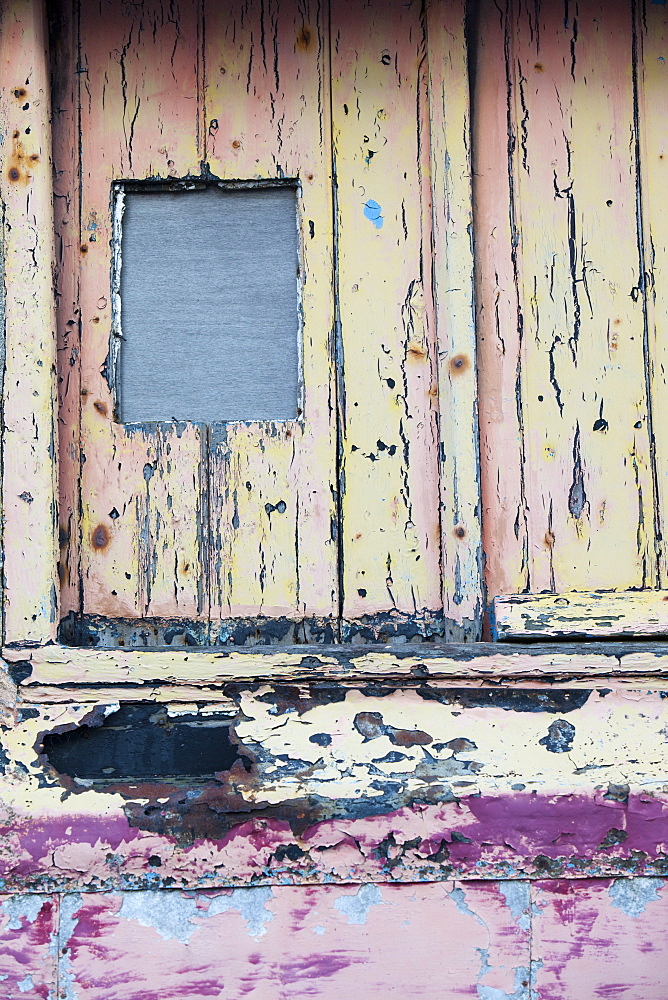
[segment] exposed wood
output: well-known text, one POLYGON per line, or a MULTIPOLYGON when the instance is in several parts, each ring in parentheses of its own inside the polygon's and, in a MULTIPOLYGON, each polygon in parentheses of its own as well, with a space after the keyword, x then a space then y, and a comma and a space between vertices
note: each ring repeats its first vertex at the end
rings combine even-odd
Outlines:
MULTIPOLYGON (((492 365, 495 351, 517 398, 517 420, 498 424, 499 398, 485 405, 484 483, 492 494, 485 533, 492 549, 503 546, 489 567, 488 586, 492 597, 499 593, 638 588, 657 586, 655 514, 645 369, 643 304, 640 287, 636 209, 637 183, 634 129, 631 7, 625 2, 605 3, 589 0, 570 13, 554 5, 508 7, 502 15, 490 3, 486 21, 498 61, 479 58, 479 94, 492 97, 503 43, 509 131, 508 160, 509 180, 488 195, 500 198, 507 191, 511 241, 488 242, 487 279, 490 287, 497 253, 508 276, 508 250, 517 292, 517 324, 493 332, 493 296, 489 290, 482 367, 492 365), (502 494, 498 488, 508 466, 521 469, 520 493, 502 494), (523 565, 516 562, 523 531, 528 533, 523 565), (503 544, 510 538, 508 567, 494 569, 505 562, 503 544), (514 442, 519 429, 519 453, 514 442)), ((477 168, 499 171, 501 148, 482 144, 477 168)), ((489 377, 480 379, 483 398, 489 377)))
POLYGON ((433 227, 433 260, 438 359, 442 561, 443 596, 445 637, 452 640, 479 640, 482 626, 481 558, 481 519, 477 416, 476 343, 474 302, 469 91, 464 2, 453 3, 448 0, 433 0, 427 6, 431 170, 433 227))
POLYGON ((540 641, 582 638, 640 638, 644 636, 656 638, 668 636, 668 593, 664 591, 620 592, 602 592, 550 594, 532 596, 526 595, 496 597, 494 604, 493 638, 502 641, 531 640, 540 641))
POLYGON ((295 185, 257 187, 250 184, 226 188, 218 184, 196 185, 189 181, 181 189, 161 184, 145 186, 123 185, 121 231, 121 284, 120 417, 125 422, 177 419, 208 422, 230 420, 295 420, 299 394, 298 240, 295 185))
POLYGON ((336 189, 341 363, 343 374, 341 400, 343 637, 356 638, 358 619, 395 609, 412 617, 416 635, 442 631, 441 615, 436 348, 432 294, 430 174, 425 23, 418 4, 355 3, 338 0, 332 4, 332 99, 336 189))
POLYGON ((209 567, 211 594, 211 641, 227 641, 233 619, 261 616, 297 621, 336 616, 338 609, 336 518, 336 448, 332 270, 333 250, 327 6, 312 2, 289 6, 276 0, 261 4, 208 2, 204 2, 206 83, 205 92, 208 166, 220 178, 299 179, 298 208, 301 236, 303 414, 296 421, 232 423, 212 429, 209 455, 211 548, 209 567))
POLYGON ((668 645, 661 643, 598 643, 553 645, 500 643, 454 644, 440 647, 432 643, 394 646, 284 646, 279 651, 269 646, 242 647, 235 649, 166 648, 149 650, 133 648, 84 650, 54 645, 38 648, 5 648, 3 655, 24 696, 34 688, 60 692, 66 700, 89 685, 93 696, 96 685, 165 685, 190 689, 193 684, 213 689, 218 685, 243 681, 279 680, 290 681, 349 681, 354 684, 385 680, 389 683, 419 683, 424 679, 473 684, 527 683, 536 685, 577 682, 585 687, 618 683, 643 686, 662 685, 668 678, 668 645))
POLYGON ((55 424, 55 384, 56 324, 52 277, 54 258, 54 227, 52 177, 50 84, 44 4, 38 0, 13 0, 2 5, 0 28, 3 43, 0 52, 0 113, 3 142, 2 174, 0 180, 3 226, 5 332, 6 340, 2 451, 3 455, 4 633, 7 641, 49 642, 55 638, 58 619, 57 542, 57 436, 55 424))

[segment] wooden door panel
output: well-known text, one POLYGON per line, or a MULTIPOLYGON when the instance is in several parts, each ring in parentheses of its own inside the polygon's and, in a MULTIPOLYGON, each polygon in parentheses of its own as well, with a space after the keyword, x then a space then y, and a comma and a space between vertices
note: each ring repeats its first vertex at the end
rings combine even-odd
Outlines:
POLYGON ((200 95, 198 6, 185 2, 174 7, 169 17, 162 4, 128 6, 109 1, 98 5, 82 4, 80 26, 81 64, 81 248, 80 301, 82 322, 81 399, 82 584, 84 613, 133 619, 163 615, 201 619, 209 614, 202 574, 205 557, 202 519, 204 478, 202 474, 205 436, 200 426, 175 424, 126 426, 116 423, 115 378, 118 293, 119 236, 111 194, 113 182, 129 178, 198 174, 202 150, 199 123, 200 95), (109 275, 113 270, 115 287, 110 292, 109 275))
MULTIPOLYGON (((295 623, 307 618, 331 619, 338 611, 333 336, 333 250, 326 10, 239 4, 235 10, 184 3, 166 10, 160 5, 132 7, 110 1, 84 7, 79 23, 81 163, 69 162, 65 150, 72 126, 60 142, 62 186, 71 196, 70 211, 60 223, 64 244, 61 274, 76 273, 80 281, 81 357, 72 342, 78 319, 65 291, 60 319, 63 397, 73 429, 63 432, 66 447, 80 417, 81 453, 69 446, 63 486, 64 511, 80 512, 80 527, 67 523, 62 536, 70 542, 63 559, 68 597, 65 611, 81 609, 89 619, 176 618, 202 622, 204 641, 230 640, 229 620, 282 618, 285 642, 298 637, 295 623), (122 325, 120 289, 122 192, 112 197, 113 185, 125 180, 190 178, 280 182, 287 178, 296 183, 300 239, 300 361, 303 375, 297 420, 235 422, 209 426, 190 422, 119 424, 116 392, 122 325), (66 239, 81 202, 78 239, 66 239), (71 377, 67 365, 76 367, 81 383, 71 377), (209 636, 210 601, 215 624, 209 636)), ((77 76, 71 46, 68 77, 77 76)))
MULTIPOLYGON (((338 0, 332 6, 332 93, 334 154, 336 171, 338 291, 340 305, 342 461, 342 541, 343 619, 355 623, 365 619, 374 636, 374 620, 410 618, 413 635, 440 630, 441 607, 436 354, 431 278, 431 220, 425 27, 420 4, 355 3, 338 0)), ((345 635, 365 636, 365 629, 354 623, 344 627, 345 635)))
POLYGON ((589 0, 569 17, 552 5, 511 7, 504 23, 493 4, 481 6, 476 107, 477 177, 482 176, 476 201, 481 266, 487 277, 487 298, 480 299, 481 404, 486 521, 485 530, 489 593, 633 588, 656 585, 655 527, 636 208, 631 8, 625 2, 603 4, 589 0), (489 129, 490 106, 498 109, 498 130, 489 129), (507 95, 499 90, 499 72, 506 77, 507 95))
POLYGON ((333 245, 328 64, 327 7, 313 2, 249 4, 240 1, 231 4, 205 3, 206 123, 208 167, 220 179, 296 180, 301 249, 301 326, 302 396, 298 420, 235 422, 212 429, 209 459, 211 483, 211 549, 210 556, 212 640, 229 641, 233 619, 249 620, 247 629, 269 641, 294 641, 296 621, 336 617, 338 608, 336 520, 336 447, 333 333, 333 245), (283 619, 278 632, 265 618, 283 619))

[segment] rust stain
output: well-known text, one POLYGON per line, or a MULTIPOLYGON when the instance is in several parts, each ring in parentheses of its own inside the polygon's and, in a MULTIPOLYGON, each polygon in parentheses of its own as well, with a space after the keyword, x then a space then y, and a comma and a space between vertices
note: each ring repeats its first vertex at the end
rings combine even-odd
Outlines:
POLYGON ((29 184, 33 176, 31 168, 39 162, 39 157, 36 153, 30 154, 26 153, 19 131, 15 130, 12 135, 12 151, 8 159, 7 175, 8 179, 12 184, 16 184, 20 183, 25 186, 29 184))
POLYGON ((296 49, 299 50, 304 51, 308 50, 311 40, 311 30, 307 25, 303 25, 297 35, 296 44, 296 49))
POLYGON ((466 536, 466 529, 461 525, 457 525, 453 532, 454 537, 460 539, 464 539, 466 536))
POLYGON ((91 537, 91 543, 94 549, 103 549, 110 543, 110 533, 108 528, 104 525, 100 524, 93 530, 91 537))
POLYGON ((359 712, 355 717, 353 723, 354 727, 364 738, 365 742, 384 736, 388 737, 392 744, 408 748, 415 746, 430 745, 434 739, 424 731, 401 729, 384 723, 382 714, 378 712, 359 712))
POLYGON ((449 365, 450 375, 460 375, 470 369, 471 365, 470 359, 465 354, 459 354, 450 359, 449 365))
POLYGON ((407 354, 412 357, 422 359, 428 356, 427 348, 422 343, 415 341, 411 341, 408 346, 407 350, 407 354))
POLYGON ((108 415, 108 409, 106 403, 98 400, 94 402, 94 407, 101 415, 106 416, 108 415))

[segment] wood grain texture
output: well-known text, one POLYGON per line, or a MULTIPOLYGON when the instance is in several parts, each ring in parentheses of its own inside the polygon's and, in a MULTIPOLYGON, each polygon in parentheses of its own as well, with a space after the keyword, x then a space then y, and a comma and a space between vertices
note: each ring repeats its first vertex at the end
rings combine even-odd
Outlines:
POLYGON ((341 385, 343 604, 344 635, 355 636, 357 620, 392 609, 410 616, 418 634, 441 630, 440 545, 438 462, 436 343, 432 290, 430 174, 425 21, 419 4, 348 3, 338 0, 332 6, 332 96, 337 218, 341 385))
POLYGON ((514 141, 509 133, 508 50, 510 29, 509 12, 504 13, 493 0, 479 0, 471 26, 472 104, 472 192, 474 238, 476 254, 475 287, 478 370, 478 398, 480 437, 480 472, 482 503, 482 534, 485 572, 484 581, 488 596, 526 591, 529 584, 529 544, 527 526, 526 462, 521 387, 521 362, 522 334, 516 285, 516 233, 513 220, 514 178, 510 156, 514 141))
POLYGON ((331 157, 329 110, 327 8, 317 3, 285 5, 274 0, 266 4, 205 4, 206 120, 209 168, 218 178, 271 180, 286 177, 298 180, 298 211, 301 245, 301 359, 303 383, 298 421, 235 422, 212 428, 209 454, 211 550, 209 566, 211 591, 212 640, 227 641, 231 619, 248 616, 279 617, 295 621, 336 616, 338 608, 336 524, 336 491, 335 386, 333 348, 331 157))
POLYGON ((442 569, 445 636, 449 639, 479 639, 482 625, 481 562, 481 517, 479 479, 473 237, 472 227, 470 121, 467 41, 465 34, 465 4, 433 0, 427 6, 431 171, 433 232, 433 263, 438 359, 442 569))
POLYGON ((540 640, 575 638, 615 638, 650 637, 657 638, 668 635, 668 594, 664 591, 601 592, 506 596, 494 600, 493 636, 497 641, 540 640))
POLYGON ((3 138, 2 170, 0 184, 3 212, 6 353, 4 379, 3 460, 4 626, 6 641, 48 642, 54 640, 58 621, 57 556, 57 452, 55 418, 56 317, 52 281, 54 257, 54 224, 52 187, 50 82, 47 55, 47 28, 43 4, 34 0, 18 0, 3 5, 1 14, 2 48, 0 52, 0 115, 3 138))
POLYGON ((81 427, 83 462, 81 476, 82 512, 82 577, 83 609, 95 613, 140 617, 167 612, 205 618, 208 612, 205 583, 206 542, 202 470, 206 463, 205 439, 198 425, 163 424, 133 428, 116 423, 110 346, 115 315, 109 277, 119 237, 110 214, 112 182, 123 179, 198 173, 202 150, 199 122, 200 88, 198 5, 177 4, 169 11, 160 3, 133 8, 107 1, 98 7, 83 4, 80 17, 81 174, 81 248, 68 265, 80 270, 82 404, 81 427))
MULTIPOLYGON (((666 510, 668 506, 668 415, 666 386, 668 382, 668 209, 664 191, 668 178, 668 153, 665 124, 668 114, 668 15, 664 6, 642 1, 635 5, 634 46, 636 78, 637 121, 635 135, 639 165, 639 202, 642 242, 642 279, 640 286, 646 311, 647 375, 651 392, 653 433, 661 539, 666 539, 666 510)), ((664 543, 657 543, 661 581, 665 587, 668 577, 668 554, 664 543)))
POLYGON ((577 1000, 584 997, 642 997, 648 1000, 660 1000, 665 994, 665 934, 658 932, 668 918, 668 883, 662 878, 621 878, 610 880, 604 879, 573 883, 563 879, 539 882, 532 886, 532 956, 535 963, 533 980, 537 996, 545 1000, 577 1000))
POLYGON ((76 688, 76 697, 96 700, 98 685, 119 685, 119 697, 146 695, 157 698, 175 697, 182 700, 179 690, 191 696, 193 685, 199 685, 208 696, 220 686, 235 681, 334 681, 361 684, 371 681, 420 684, 438 680, 465 686, 564 686, 590 687, 615 686, 662 689, 668 684, 668 645, 656 642, 527 644, 503 643, 452 644, 440 649, 436 644, 406 643, 399 646, 308 645, 286 646, 278 650, 268 646, 227 649, 163 648, 151 650, 125 649, 82 650, 56 645, 33 649, 5 649, 1 675, 8 704, 15 696, 17 683, 20 695, 38 703, 42 692, 46 700, 70 701, 76 688))
POLYGON ((52 129, 55 244, 55 265, 54 278, 57 307, 57 353, 59 459, 58 468, 59 496, 59 542, 60 618, 80 608, 80 548, 81 544, 80 499, 81 452, 80 444, 81 374, 80 370, 81 336, 79 296, 79 268, 72 263, 77 260, 81 241, 78 191, 80 186, 78 145, 79 117, 78 77, 61 69, 73 65, 78 43, 77 28, 72 5, 62 4, 57 7, 49 4, 50 56, 53 125, 52 129))
MULTIPOLYGON (((498 63, 480 58, 477 66, 492 94, 503 51, 509 141, 507 145, 508 178, 478 195, 505 200, 508 217, 499 242, 486 225, 488 289, 499 257, 506 289, 511 272, 518 300, 495 332, 495 296, 488 290, 482 368, 501 362, 506 388, 484 405, 484 485, 487 509, 486 548, 499 553, 488 560, 487 583, 491 595, 518 589, 533 592, 657 586, 655 513, 645 372, 644 329, 636 219, 637 171, 634 144, 634 109, 631 8, 625 3, 602 4, 591 1, 566 14, 552 5, 508 4, 502 15, 490 4, 486 21, 498 63), (512 408, 511 387, 518 413, 507 422, 498 419, 504 407, 512 408), (509 465, 515 481, 511 492, 501 488, 509 465)), ((485 146, 480 119, 477 132, 479 165, 498 170, 501 130, 497 147, 485 146)), ((501 387, 498 374, 486 373, 481 378, 481 397, 489 380, 501 387)))

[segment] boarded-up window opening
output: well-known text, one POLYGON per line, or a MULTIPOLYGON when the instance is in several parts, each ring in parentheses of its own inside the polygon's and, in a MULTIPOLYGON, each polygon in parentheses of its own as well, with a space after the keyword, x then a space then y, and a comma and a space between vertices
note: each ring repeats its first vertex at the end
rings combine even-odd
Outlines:
POLYGON ((124 422, 163 420, 218 421, 295 419, 299 412, 299 253, 295 185, 254 186, 188 185, 151 185, 125 185, 118 189, 115 208, 117 266, 115 270, 116 306, 112 356, 120 419, 124 422))

